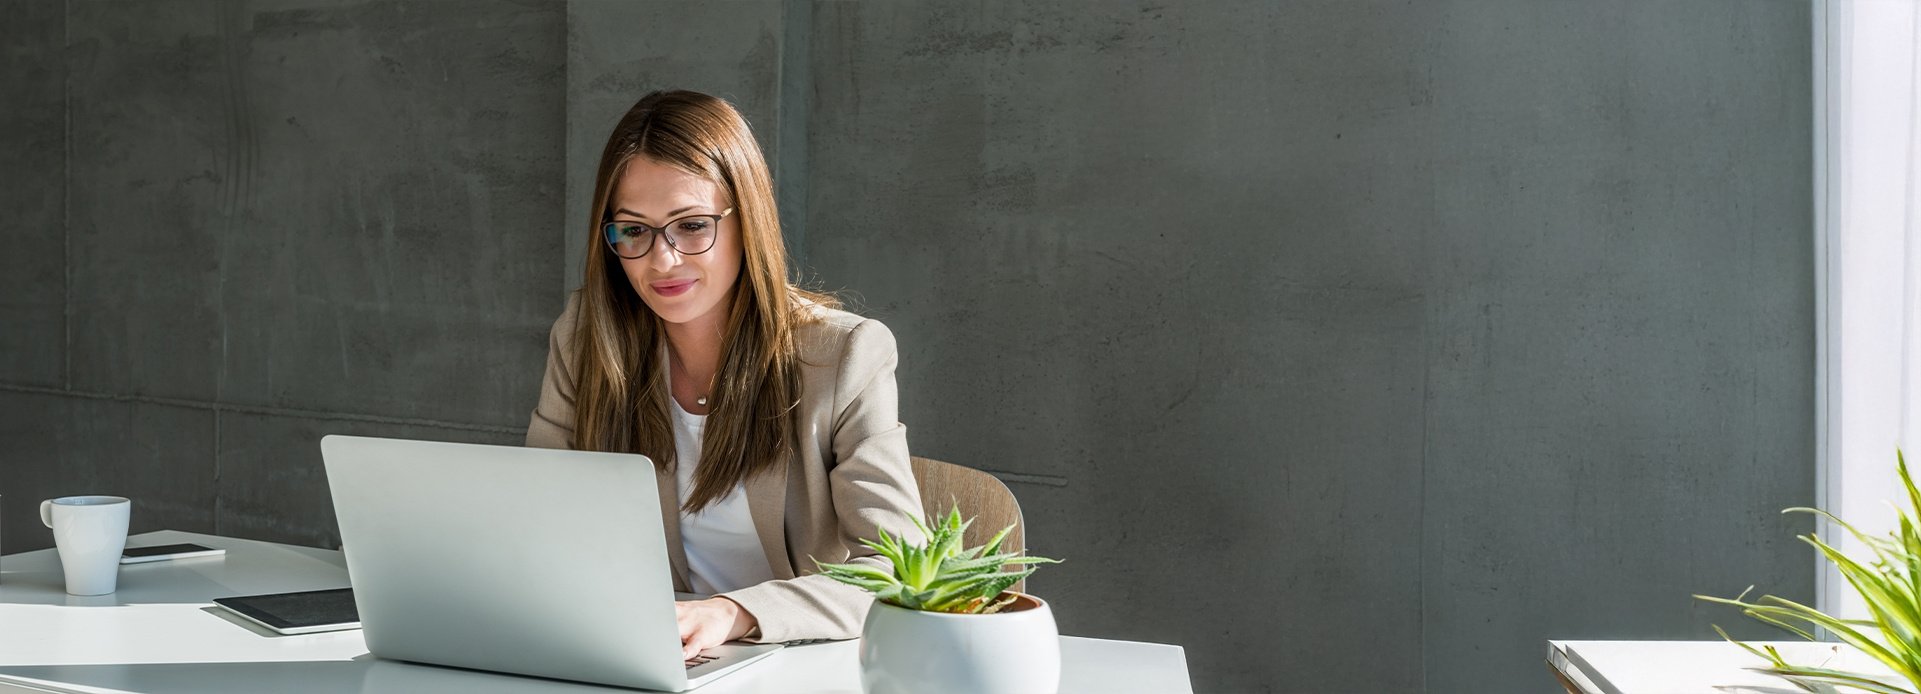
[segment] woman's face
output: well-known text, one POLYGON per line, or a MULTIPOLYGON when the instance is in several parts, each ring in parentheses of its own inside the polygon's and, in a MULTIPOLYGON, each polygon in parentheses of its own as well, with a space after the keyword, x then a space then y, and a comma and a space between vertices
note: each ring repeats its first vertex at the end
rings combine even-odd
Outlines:
MULTIPOLYGON (((664 235, 654 233, 651 248, 642 258, 619 258, 632 287, 655 313, 670 324, 723 321, 743 259, 738 210, 721 220, 710 250, 689 256, 670 247, 664 235)), ((640 157, 631 159, 613 189, 610 201, 612 222, 633 221, 660 228, 687 215, 719 215, 729 207, 720 186, 704 178, 640 157)))

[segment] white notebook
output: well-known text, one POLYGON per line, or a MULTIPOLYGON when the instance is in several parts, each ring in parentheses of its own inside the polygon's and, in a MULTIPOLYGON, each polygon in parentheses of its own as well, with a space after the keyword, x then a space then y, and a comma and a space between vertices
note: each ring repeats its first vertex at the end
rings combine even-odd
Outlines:
MULTIPOLYGON (((1589 694, 1806 694, 1785 680, 1749 669, 1768 667, 1770 663, 1726 641, 1549 641, 1548 662, 1589 694)), ((1751 646, 1774 645, 1791 664, 1823 667, 1872 675, 1891 683, 1906 683, 1875 659, 1841 643, 1787 642, 1750 642, 1751 646)))

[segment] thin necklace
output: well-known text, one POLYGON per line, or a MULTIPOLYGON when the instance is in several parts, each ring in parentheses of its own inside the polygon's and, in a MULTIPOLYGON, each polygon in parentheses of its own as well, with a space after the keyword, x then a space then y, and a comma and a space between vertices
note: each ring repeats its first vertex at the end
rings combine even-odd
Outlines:
MULTIPOLYGON (((707 407, 709 399, 708 394, 702 393, 697 394, 696 402, 699 407, 707 407)), ((684 363, 677 359, 672 360, 679 366, 681 371, 686 375, 691 384, 694 380, 684 363)), ((709 384, 708 391, 711 391, 711 378, 709 384)))

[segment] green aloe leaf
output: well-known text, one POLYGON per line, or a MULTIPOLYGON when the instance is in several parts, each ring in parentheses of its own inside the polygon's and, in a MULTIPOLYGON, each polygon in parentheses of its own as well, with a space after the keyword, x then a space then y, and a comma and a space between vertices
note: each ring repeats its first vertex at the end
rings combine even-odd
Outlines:
POLYGON ((820 574, 871 592, 882 602, 908 609, 970 613, 990 613, 1003 609, 1017 597, 1005 590, 1036 571, 1040 564, 1061 563, 1058 559, 999 552, 1005 539, 1016 526, 1003 527, 987 544, 966 548, 963 537, 975 520, 963 517, 957 505, 943 517, 932 518, 908 517, 926 541, 918 545, 880 529, 877 539, 860 539, 860 543, 888 562, 892 572, 864 564, 826 564, 814 561, 820 574), (1003 571, 1009 566, 1029 566, 1023 570, 1003 571))
POLYGON ((998 554, 1001 546, 1005 539, 1016 526, 1010 524, 998 532, 984 545, 980 548, 980 552, 977 556, 998 554))
POLYGON ((943 587, 928 601, 931 609, 951 608, 956 605, 978 599, 982 600, 994 598, 1020 580, 1033 573, 1034 569, 1024 571, 987 575, 970 579, 943 587))
POLYGON ((959 574, 985 571, 990 572, 998 570, 1000 566, 1008 562, 1012 558, 1007 556, 996 555, 972 559, 950 559, 942 563, 941 571, 946 574, 959 574))
POLYGON ((1824 510, 1802 507, 1786 509, 1785 513, 1809 513, 1826 519, 1873 552, 1872 561, 1849 556, 1814 534, 1797 536, 1831 564, 1863 600, 1871 619, 1841 619, 1780 596, 1766 595, 1751 602, 1745 598, 1752 588, 1733 599, 1696 595, 1698 599, 1737 607, 1749 617, 1814 641, 1816 636, 1808 627, 1818 627, 1889 668, 1915 688, 1902 688, 1863 674, 1788 663, 1774 647, 1758 649, 1733 638, 1716 624, 1715 630, 1726 640, 1769 662, 1771 667, 1754 669, 1783 678, 1811 692, 1814 684, 1842 687, 1879 694, 1917 694, 1921 689, 1921 519, 1921 490, 1917 490, 1902 453, 1897 450, 1897 467, 1910 507, 1899 511, 1897 527, 1884 537, 1874 537, 1824 510))
POLYGON ((843 576, 871 580, 876 580, 891 584, 899 583, 893 574, 864 564, 836 564, 834 565, 821 565, 823 570, 837 577, 843 576))

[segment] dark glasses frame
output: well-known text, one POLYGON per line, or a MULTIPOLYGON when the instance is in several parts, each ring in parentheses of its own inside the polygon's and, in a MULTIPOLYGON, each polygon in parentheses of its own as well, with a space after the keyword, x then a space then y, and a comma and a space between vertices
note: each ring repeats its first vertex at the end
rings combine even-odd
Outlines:
POLYGON ((656 239, 664 237, 669 247, 684 255, 699 255, 712 249, 717 243, 722 220, 732 214, 736 208, 729 207, 720 214, 704 214, 686 215, 669 221, 667 225, 660 227, 654 227, 638 221, 604 221, 601 226, 603 240, 610 252, 623 259, 635 259, 646 257, 656 245, 656 239), (707 219, 711 221, 713 231, 707 247, 697 251, 685 251, 675 242, 672 234, 666 230, 689 219, 707 219), (647 241, 640 254, 632 256, 623 255, 619 250, 617 241, 622 227, 639 227, 649 232, 646 237, 647 241))

